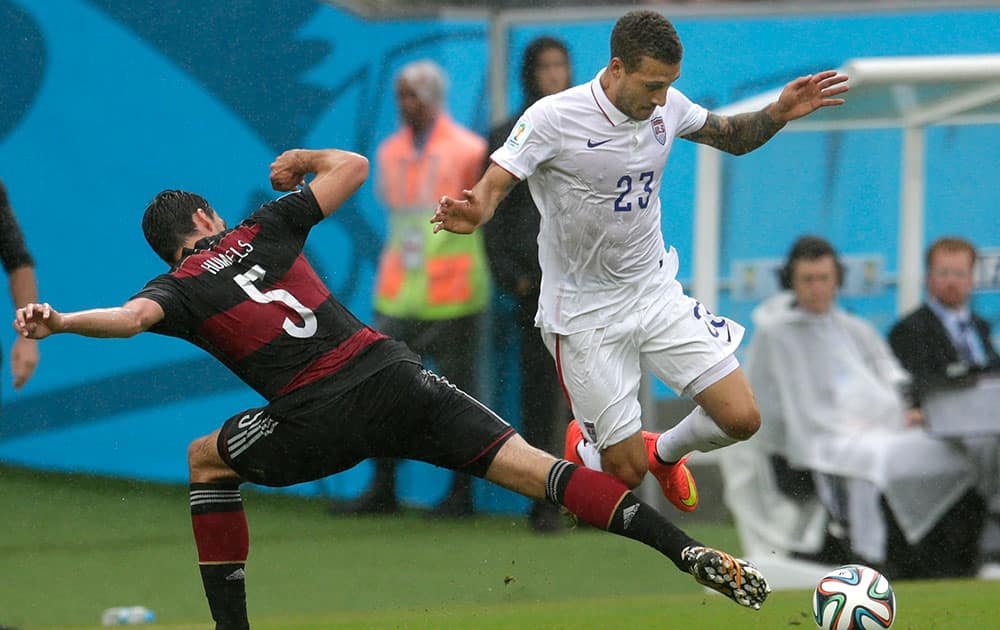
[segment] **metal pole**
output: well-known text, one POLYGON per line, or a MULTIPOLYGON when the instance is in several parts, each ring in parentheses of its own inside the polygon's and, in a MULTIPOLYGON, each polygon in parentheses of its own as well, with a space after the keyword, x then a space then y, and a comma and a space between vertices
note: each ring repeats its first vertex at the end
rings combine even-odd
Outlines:
POLYGON ((898 248, 897 277, 898 277, 896 313, 900 315, 915 308, 921 303, 922 253, 924 240, 926 140, 926 126, 906 126, 903 130, 901 165, 901 188, 899 218, 900 230, 898 248))
POLYGON ((490 114, 491 125, 496 125, 508 117, 507 81, 508 59, 508 36, 510 23, 503 11, 491 13, 489 34, 489 84, 491 109, 490 114))
POLYGON ((720 246, 721 186, 722 155, 713 149, 699 145, 696 151, 696 171, 693 266, 691 295, 704 303, 711 309, 718 308, 719 290, 719 266, 720 246))

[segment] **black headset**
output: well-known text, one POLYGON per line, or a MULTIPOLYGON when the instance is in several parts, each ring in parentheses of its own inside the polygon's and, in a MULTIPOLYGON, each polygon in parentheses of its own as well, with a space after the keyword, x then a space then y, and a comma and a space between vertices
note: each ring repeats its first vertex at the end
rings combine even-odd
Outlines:
POLYGON ((837 281, 838 287, 842 287, 846 270, 832 245, 826 240, 820 237, 807 235, 797 239, 788 253, 785 264, 778 270, 779 282, 782 289, 788 290, 792 289, 792 277, 793 265, 795 261, 805 259, 811 260, 828 255, 833 256, 838 277, 837 281))

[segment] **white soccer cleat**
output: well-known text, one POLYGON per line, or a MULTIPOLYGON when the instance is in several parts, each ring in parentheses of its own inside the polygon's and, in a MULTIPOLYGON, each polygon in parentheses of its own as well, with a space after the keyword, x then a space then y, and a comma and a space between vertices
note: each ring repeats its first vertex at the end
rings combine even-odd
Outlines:
POLYGON ((726 596, 742 606, 758 611, 770 592, 766 579, 755 566, 748 562, 734 557, 724 552, 703 546, 689 546, 682 551, 682 558, 697 582, 726 596))

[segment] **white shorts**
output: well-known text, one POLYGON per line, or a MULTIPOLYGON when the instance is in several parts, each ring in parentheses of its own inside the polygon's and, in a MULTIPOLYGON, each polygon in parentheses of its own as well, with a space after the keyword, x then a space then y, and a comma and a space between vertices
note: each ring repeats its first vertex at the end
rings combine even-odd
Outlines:
POLYGON ((654 297, 619 321, 603 327, 565 335, 542 331, 543 340, 556 361, 561 381, 575 417, 588 438, 600 451, 642 430, 641 413, 638 395, 643 371, 650 370, 677 394, 693 397, 736 369, 739 365, 733 354, 744 336, 745 329, 734 321, 712 314, 704 305, 683 293, 680 283, 672 278, 654 297))

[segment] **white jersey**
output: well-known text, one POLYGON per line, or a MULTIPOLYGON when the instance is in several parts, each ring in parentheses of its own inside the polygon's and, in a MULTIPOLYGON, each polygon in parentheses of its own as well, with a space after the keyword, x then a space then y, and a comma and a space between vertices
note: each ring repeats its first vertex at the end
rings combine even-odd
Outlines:
POLYGON ((660 190, 662 175, 674 138, 701 129, 708 112, 672 87, 668 89, 665 107, 657 107, 648 120, 636 121, 619 111, 610 101, 599 83, 603 70, 590 82, 542 99, 527 109, 504 144, 490 156, 495 163, 520 179, 526 179, 541 216, 538 240, 542 282, 536 324, 549 333, 568 334, 602 326, 632 309, 653 281, 672 280, 677 272, 676 253, 667 257, 661 231, 660 190))

